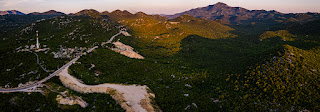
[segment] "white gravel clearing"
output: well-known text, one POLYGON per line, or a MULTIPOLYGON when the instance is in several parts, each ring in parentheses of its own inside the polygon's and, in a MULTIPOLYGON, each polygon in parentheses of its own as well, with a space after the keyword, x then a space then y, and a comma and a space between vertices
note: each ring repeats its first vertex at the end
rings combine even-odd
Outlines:
MULTIPOLYGON (((123 101, 127 101, 126 102, 117 101, 122 107, 128 111, 141 112, 154 111, 150 103, 150 98, 148 97, 154 97, 154 94, 150 93, 147 92, 148 87, 144 85, 145 86, 135 85, 129 85, 115 84, 111 84, 105 83, 107 84, 91 85, 87 85, 80 82, 79 80, 72 76, 68 73, 68 68, 70 67, 67 67, 58 74, 62 83, 67 87, 68 87, 78 92, 85 93, 110 93, 110 89, 114 89, 115 90, 123 96, 123 101), (147 103, 140 102, 146 99, 147 103), (147 106, 147 111, 144 107, 147 106), (125 104, 120 104, 122 103, 126 103, 126 107, 125 104), (144 106, 140 105, 144 104, 144 106), (109 89, 109 92, 108 91, 107 89, 109 89), (149 108, 151 107, 152 109, 149 108)), ((120 99, 114 98, 115 100, 119 100, 120 99)))

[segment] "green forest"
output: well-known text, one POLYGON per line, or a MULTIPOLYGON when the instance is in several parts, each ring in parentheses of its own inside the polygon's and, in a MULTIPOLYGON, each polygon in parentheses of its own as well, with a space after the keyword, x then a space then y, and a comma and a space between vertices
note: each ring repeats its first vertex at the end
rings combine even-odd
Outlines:
MULTIPOLYGON (((184 15, 172 20, 168 20, 155 15, 149 15, 142 13, 128 15, 124 12, 115 11, 102 16, 91 10, 87 10, 76 15, 66 15, 48 18, 43 16, 38 19, 45 19, 38 22, 28 19, 23 21, 25 27, 15 27, 0 35, 0 70, 1 76, 0 85, 3 87, 8 84, 12 87, 16 87, 21 83, 43 79, 50 74, 44 71, 37 63, 36 57, 33 52, 18 52, 18 47, 35 44, 35 32, 39 30, 39 39, 40 43, 50 49, 45 52, 37 52, 41 64, 45 66, 47 70, 56 70, 73 58, 54 57, 53 52, 57 52, 62 48, 90 48, 94 46, 100 46, 92 52, 83 56, 69 68, 69 73, 89 85, 93 85, 107 83, 147 85, 156 96, 153 103, 157 104, 161 110, 166 112, 187 111, 298 111, 302 110, 319 111, 320 98, 319 93, 320 79, 319 75, 320 65, 320 49, 319 20, 302 23, 272 24, 237 25, 223 24, 216 21, 197 18, 188 15, 184 15), (146 58, 142 60, 129 58, 100 45, 108 40, 120 31, 116 26, 124 25, 132 36, 128 37, 121 35, 115 39, 134 48, 135 51, 146 58), (94 64, 94 68, 88 69, 94 64)), ((78 93, 63 86, 57 76, 45 83, 49 87, 43 87, 44 93, 1 93, 0 108, 5 111, 124 111, 109 94, 88 94, 78 93), (85 109, 77 105, 70 106, 58 104, 56 100, 57 92, 68 91, 69 96, 79 96, 89 104, 85 109)), ((0 16, 4 18, 26 18, 22 16, 0 16)), ((1 29, 7 27, 2 25, 1 29)))

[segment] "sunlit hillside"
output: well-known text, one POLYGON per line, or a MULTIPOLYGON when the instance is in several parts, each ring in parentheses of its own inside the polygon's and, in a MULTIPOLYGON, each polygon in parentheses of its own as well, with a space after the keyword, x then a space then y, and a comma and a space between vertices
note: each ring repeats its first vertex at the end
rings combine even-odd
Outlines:
MULTIPOLYGON (((69 11, 75 6, 82 8, 76 12, 59 12, 52 10, 42 13, 35 11, 29 14, 21 15, 23 11, 0 11, 0 111, 11 112, 25 111, 30 112, 46 111, 61 112, 69 111, 84 112, 183 112, 188 111, 195 112, 228 111, 245 112, 257 111, 286 112, 316 112, 320 111, 320 19, 320 13, 285 13, 274 10, 255 10, 231 6, 221 2, 205 7, 196 8, 171 15, 153 13, 149 12, 167 10, 173 13, 178 7, 170 10, 171 3, 176 3, 180 6, 184 6, 192 0, 182 1, 158 2, 167 3, 160 10, 156 1, 144 1, 155 3, 150 5, 148 10, 144 12, 130 13, 138 11, 133 7, 138 7, 143 11, 142 6, 134 4, 138 1, 132 1, 124 3, 120 1, 96 0, 90 1, 78 0, 71 5, 62 8, 69 11), (98 2, 91 9, 81 9, 98 2), (127 9, 123 11, 106 9, 127 9), (122 3, 120 8, 114 3, 122 3), (111 4, 101 4, 107 2, 111 4)), ((27 2, 26 7, 35 1, 40 5, 52 2, 49 6, 62 1, 38 0, 15 0, 17 7, 27 2)), ((0 1, 0 5, 10 7, 9 0, 0 1)), ((297 1, 291 1, 280 6, 289 11, 286 7, 297 1)), ((197 4, 205 1, 193 0, 192 6, 197 4)), ((33 7, 29 10, 37 9, 37 5, 33 7)), ((277 0, 277 4, 285 2, 277 0)), ((65 5, 70 3, 64 0, 65 5)))
POLYGON ((142 54, 150 56, 151 55, 155 55, 168 56, 172 55, 176 53, 180 50, 180 43, 182 39, 190 35, 197 35, 212 39, 231 38, 236 37, 236 35, 230 33, 233 29, 227 26, 222 25, 214 21, 196 18, 188 15, 184 15, 172 20, 168 21, 163 17, 156 15, 148 15, 141 12, 134 14, 124 11, 122 12, 118 10, 108 14, 112 18, 119 21, 118 22, 127 26, 134 36, 134 40, 139 43, 137 45, 141 51, 142 54))

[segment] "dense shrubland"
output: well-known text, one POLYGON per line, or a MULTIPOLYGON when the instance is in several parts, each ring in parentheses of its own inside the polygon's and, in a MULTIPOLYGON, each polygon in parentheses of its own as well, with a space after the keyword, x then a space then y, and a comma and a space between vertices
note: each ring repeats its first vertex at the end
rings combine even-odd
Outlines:
POLYGON ((234 89, 238 94, 239 98, 234 98, 239 101, 235 104, 235 110, 243 110, 254 109, 268 111, 274 110, 281 111, 292 111, 305 110, 303 109, 318 111, 319 109, 319 102, 320 98, 318 89, 320 85, 319 82, 320 58, 318 53, 319 49, 318 47, 310 50, 304 50, 294 47, 288 45, 284 45, 276 49, 276 52, 269 55, 269 58, 263 61, 263 63, 252 66, 245 74, 240 74, 228 75, 229 78, 225 80, 234 84, 234 89))
MULTIPOLYGON (((147 59, 141 60, 131 59, 101 46, 91 53, 80 58, 78 62, 70 67, 70 73, 87 84, 115 83, 147 85, 156 95, 155 101, 163 111, 211 111, 215 110, 228 111, 280 111, 319 110, 319 70, 320 66, 319 47, 319 37, 316 33, 310 34, 306 31, 302 34, 292 32, 293 30, 266 31, 270 26, 225 26, 212 21, 192 17, 185 15, 174 20, 168 21, 164 18, 139 13, 135 15, 123 15, 116 20, 127 26, 133 37, 118 36, 115 40, 120 39, 120 41, 131 46, 147 59), (281 41, 285 39, 291 41, 281 41)), ((16 48, 21 46, 35 44, 35 31, 39 30, 41 44, 46 45, 50 48, 48 55, 43 52, 38 53, 42 64, 50 70, 54 70, 71 59, 65 58, 54 58, 50 52, 59 50, 61 44, 63 48, 85 47, 89 48, 107 40, 119 31, 114 26, 120 25, 108 18, 104 20, 100 17, 96 19, 84 16, 62 16, 41 21, 18 30, 1 37, 4 41, 0 41, 1 63, 1 87, 10 82, 13 85, 30 80, 35 80, 40 73, 40 79, 48 75, 36 64, 35 55, 28 52, 22 52, 16 53, 16 48), (22 74, 36 69, 38 73, 27 75, 19 81, 15 81, 22 74)), ((72 94, 79 96, 89 103, 89 107, 84 109, 77 106, 61 106, 64 108, 57 108, 58 105, 55 100, 57 94, 51 91, 47 97, 34 93, 28 95, 24 93, 2 94, 0 106, 5 110, 17 110, 34 111, 38 108, 44 111, 89 111, 93 110, 100 111, 122 111, 109 95, 101 94, 80 94, 70 90, 72 94), (12 99, 16 99, 16 103, 12 103, 12 99)), ((57 78, 48 80, 58 87, 63 86, 57 78)), ((116 16, 110 16, 113 20, 116 16)))

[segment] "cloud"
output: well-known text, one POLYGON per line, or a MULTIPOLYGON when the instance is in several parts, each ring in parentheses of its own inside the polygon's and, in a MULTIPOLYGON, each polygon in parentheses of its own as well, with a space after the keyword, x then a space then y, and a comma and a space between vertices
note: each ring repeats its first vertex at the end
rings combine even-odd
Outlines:
POLYGON ((36 3, 46 1, 44 0, 0 0, 0 2, 4 2, 3 6, 14 6, 19 4, 28 3, 36 3))

